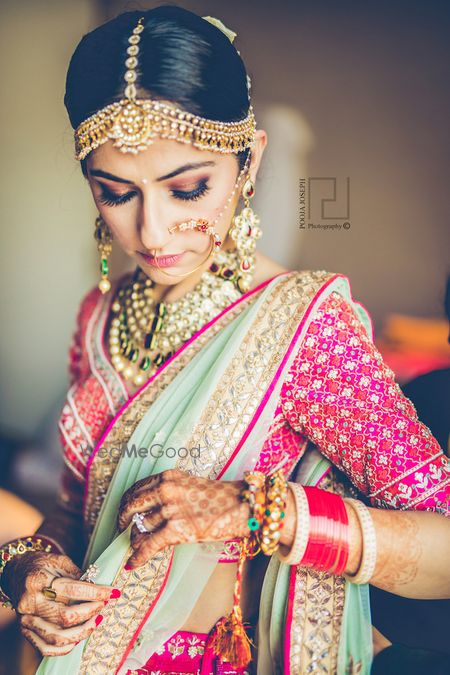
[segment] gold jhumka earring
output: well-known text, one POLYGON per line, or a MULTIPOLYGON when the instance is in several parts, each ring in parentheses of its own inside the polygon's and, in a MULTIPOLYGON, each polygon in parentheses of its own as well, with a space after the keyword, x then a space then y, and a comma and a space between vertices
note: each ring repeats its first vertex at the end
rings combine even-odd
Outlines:
POLYGON ((111 289, 111 284, 108 275, 109 273, 108 258, 112 250, 112 241, 113 237, 109 228, 101 216, 97 216, 95 223, 94 237, 97 242, 97 247, 100 254, 100 265, 101 279, 98 286, 102 294, 106 293, 111 289))
POLYGON ((255 186, 249 174, 242 190, 242 195, 245 205, 239 214, 233 218, 233 224, 229 232, 230 237, 236 242, 236 247, 238 254, 240 268, 242 275, 241 288, 248 290, 253 275, 254 269, 256 242, 262 235, 262 231, 259 227, 260 219, 254 212, 250 205, 250 199, 254 196, 255 190, 255 186))

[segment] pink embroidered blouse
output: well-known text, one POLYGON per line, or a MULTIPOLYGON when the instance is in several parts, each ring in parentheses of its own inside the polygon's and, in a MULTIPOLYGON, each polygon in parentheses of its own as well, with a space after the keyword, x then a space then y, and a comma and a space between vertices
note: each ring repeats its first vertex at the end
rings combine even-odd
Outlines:
MULTIPOLYGON (((332 462, 375 507, 430 510, 450 515, 450 463, 428 427, 418 419, 414 405, 402 392, 392 371, 384 362, 352 305, 334 290, 318 307, 282 386, 279 400, 266 440, 255 468, 266 472, 287 457, 286 471, 291 472, 310 442, 332 462)), ((79 308, 76 327, 69 353, 70 388, 60 416, 59 427, 66 466, 61 491, 69 491, 70 482, 84 483, 87 460, 109 422, 129 397, 125 382, 112 366, 106 345, 105 332, 112 292, 104 297, 95 286, 84 296, 79 308)), ((81 513, 81 502, 73 507, 81 513)))

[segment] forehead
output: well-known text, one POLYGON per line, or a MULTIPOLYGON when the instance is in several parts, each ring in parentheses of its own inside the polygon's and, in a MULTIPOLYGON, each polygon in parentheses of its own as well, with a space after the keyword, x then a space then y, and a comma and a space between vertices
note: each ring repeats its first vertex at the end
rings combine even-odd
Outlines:
POLYGON ((236 157, 232 154, 225 154, 197 148, 189 144, 170 139, 155 138, 152 144, 146 149, 135 154, 122 152, 113 146, 112 141, 108 141, 90 153, 86 159, 88 169, 99 169, 130 180, 146 178, 150 180, 155 180, 159 177, 167 174, 180 166, 191 163, 207 162, 211 163, 205 170, 229 169, 234 171, 236 166, 236 157))

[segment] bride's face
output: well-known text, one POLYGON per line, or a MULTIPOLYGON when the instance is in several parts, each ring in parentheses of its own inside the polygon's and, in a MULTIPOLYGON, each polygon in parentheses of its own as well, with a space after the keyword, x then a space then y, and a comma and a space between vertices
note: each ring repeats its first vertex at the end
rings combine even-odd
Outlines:
MULTIPOLYGON (((111 230, 114 239, 155 283, 172 284, 179 282, 181 277, 167 276, 189 272, 204 261, 211 246, 211 237, 207 234, 193 230, 169 232, 170 227, 190 219, 206 219, 211 223, 224 210, 214 228, 224 243, 238 201, 245 176, 241 176, 240 184, 232 198, 227 204, 239 173, 239 166, 235 155, 197 149, 191 145, 172 140, 158 138, 147 149, 136 154, 122 153, 108 141, 89 155, 86 164, 88 179, 98 211, 111 230), (142 254, 161 256, 182 255, 178 261, 169 261, 166 274, 148 261, 142 254)), ((212 255, 205 265, 211 263, 212 255)))

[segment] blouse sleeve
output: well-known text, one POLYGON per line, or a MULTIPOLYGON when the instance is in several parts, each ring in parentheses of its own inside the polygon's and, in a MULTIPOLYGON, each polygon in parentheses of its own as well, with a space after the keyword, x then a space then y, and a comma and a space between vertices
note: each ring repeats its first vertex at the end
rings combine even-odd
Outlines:
POLYGON ((85 349, 85 339, 86 325, 96 306, 101 293, 97 286, 90 289, 82 298, 78 307, 75 324, 69 348, 68 357, 68 368, 70 387, 78 380, 84 376, 89 368, 87 356, 85 349))
MULTIPOLYGON (((75 493, 79 487, 77 483, 84 480, 85 462, 82 457, 82 451, 79 444, 80 439, 77 433, 80 427, 76 424, 77 418, 73 411, 72 407, 77 404, 79 396, 83 394, 83 382, 91 371, 86 341, 86 334, 89 322, 96 307, 101 294, 98 287, 92 287, 81 299, 76 316, 75 326, 73 331, 68 353, 68 369, 70 386, 59 417, 58 423, 59 435, 65 463, 65 471, 70 473, 66 476, 62 475, 62 480, 70 487, 71 472, 75 480, 75 493)), ((91 406, 88 399, 86 405, 91 406)), ((64 484, 61 488, 64 492, 64 484)))
POLYGON ((325 456, 347 475, 352 482, 369 500, 373 506, 385 508, 431 510, 450 515, 450 468, 448 460, 428 427, 419 420, 413 403, 404 395, 396 381, 394 373, 385 363, 358 315, 355 301, 349 302, 338 291, 332 291, 320 304, 314 317, 310 323, 281 390, 281 405, 286 420, 296 431, 307 436, 325 456))

